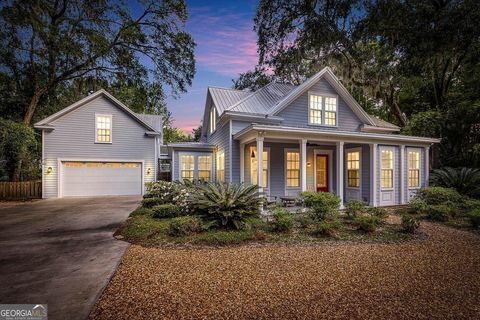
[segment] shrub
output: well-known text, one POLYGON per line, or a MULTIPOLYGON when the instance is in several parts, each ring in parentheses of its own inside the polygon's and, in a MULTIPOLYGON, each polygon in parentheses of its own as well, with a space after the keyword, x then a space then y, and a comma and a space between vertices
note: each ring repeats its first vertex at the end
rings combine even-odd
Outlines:
POLYGON ((340 198, 336 195, 332 193, 324 192, 304 192, 300 195, 303 199, 306 206, 311 208, 314 218, 321 220, 334 217, 338 215, 338 211, 340 204, 340 198))
POLYGON ((192 196, 191 200, 192 208, 197 210, 209 220, 217 221, 220 226, 227 228, 240 229, 244 227, 246 218, 259 215, 260 211, 261 200, 258 195, 256 185, 246 186, 245 185, 205 183, 201 185, 196 185, 196 191, 192 196))
POLYGON ((406 214, 405 214, 401 216, 402 221, 401 223, 403 231, 406 233, 415 233, 415 231, 419 228, 420 224, 418 220, 412 215, 406 214))
POLYGON ((295 218, 298 222, 301 228, 309 228, 315 225, 316 225, 316 221, 313 219, 312 214, 307 213, 305 214, 300 214, 296 216, 295 217, 295 218))
POLYGON ((155 206, 160 205, 165 203, 162 198, 156 197, 147 197, 149 198, 144 198, 142 201, 142 207, 145 208, 151 208, 155 206))
POLYGON ((294 218, 292 214, 287 210, 282 208, 279 208, 274 211, 273 217, 274 219, 272 222, 273 228, 275 231, 282 232, 290 232, 293 227, 294 218))
POLYGON ((407 212, 410 214, 427 214, 428 212, 428 204, 423 200, 417 197, 414 197, 409 203, 407 208, 407 212))
POLYGON ((158 205, 153 207, 152 210, 152 217, 155 218, 167 218, 176 217, 178 214, 178 208, 173 204, 161 204, 163 205, 158 205))
POLYGON ((467 215, 473 227, 478 228, 480 227, 480 208, 472 211, 467 215))
POLYGON ((465 197, 461 202, 457 204, 458 209, 463 212, 467 212, 467 213, 479 208, 480 208, 480 200, 469 198, 465 197))
POLYGON ((365 201, 361 200, 350 200, 352 201, 348 201, 346 205, 345 212, 348 218, 353 219, 357 216, 365 212, 367 204, 365 201))
POLYGON ((178 217, 172 219, 168 227, 168 231, 167 232, 169 236, 178 237, 190 235, 194 233, 199 233, 203 231, 202 225, 202 221, 199 217, 193 216, 184 216, 178 217))
POLYGON ((379 218, 380 221, 382 221, 388 217, 388 212, 385 208, 377 207, 370 207, 372 208, 367 208, 366 213, 371 216, 373 216, 379 218))
POLYGON ((424 188, 419 190, 417 196, 421 199, 425 201, 429 205, 437 205, 442 204, 448 201, 455 202, 461 202, 461 195, 454 189, 439 187, 430 187, 424 188))
POLYGON ((208 232, 197 235, 192 241, 192 243, 220 246, 226 245, 239 244, 248 241, 255 240, 258 235, 261 239, 262 235, 259 234, 250 230, 244 230, 240 231, 220 231, 208 232))
POLYGON ((453 210, 451 206, 442 204, 438 204, 440 205, 432 205, 428 207, 428 213, 427 217, 431 220, 436 221, 446 222, 447 221, 451 218, 453 210))
POLYGON ((189 197, 192 192, 192 189, 184 185, 178 183, 165 181, 157 181, 155 182, 147 183, 147 192, 144 198, 159 198, 162 200, 162 204, 174 204, 178 207, 178 211, 182 213, 182 214, 186 214, 190 212, 189 202, 188 201, 189 197))
POLYGON ((333 236, 336 230, 340 227, 341 223, 339 219, 335 218, 336 219, 328 220, 323 220, 319 221, 316 223, 315 234, 320 235, 329 236, 333 236))
POLYGON ((436 186, 448 188, 452 188, 462 194, 472 197, 480 197, 480 169, 472 168, 455 168, 445 167, 445 168, 433 170, 430 180, 432 184, 436 186))
POLYGON ((354 224, 359 228, 357 229, 367 232, 372 232, 376 231, 376 230, 381 223, 381 219, 378 217, 374 215, 359 215, 361 216, 357 216, 354 220, 354 224))
POLYGON ((130 216, 151 216, 152 214, 152 210, 148 208, 139 207, 130 214, 130 216))

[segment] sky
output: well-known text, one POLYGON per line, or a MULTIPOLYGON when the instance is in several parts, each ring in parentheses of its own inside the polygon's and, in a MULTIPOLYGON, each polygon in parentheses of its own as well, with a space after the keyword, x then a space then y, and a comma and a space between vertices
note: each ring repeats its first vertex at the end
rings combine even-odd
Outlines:
POLYGON ((169 98, 166 102, 174 120, 173 125, 189 133, 201 123, 208 86, 232 87, 232 79, 237 78, 238 74, 253 69, 258 60, 256 36, 253 30, 253 19, 257 4, 256 0, 219 1, 213 0, 207 1, 203 0, 187 0, 189 18, 186 27, 187 31, 192 35, 197 45, 195 50, 196 68, 196 74, 191 87, 177 99, 169 98))

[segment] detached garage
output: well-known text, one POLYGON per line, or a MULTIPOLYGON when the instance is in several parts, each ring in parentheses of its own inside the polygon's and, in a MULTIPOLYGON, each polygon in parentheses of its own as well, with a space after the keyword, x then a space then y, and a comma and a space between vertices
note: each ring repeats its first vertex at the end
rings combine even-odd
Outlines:
POLYGON ((162 143, 162 121, 160 116, 154 115, 136 114, 104 90, 100 90, 53 115, 35 124, 36 128, 42 130, 42 166, 43 170, 42 185, 44 198, 85 196, 134 195, 143 195, 146 182, 155 181, 157 170, 157 154, 162 143))

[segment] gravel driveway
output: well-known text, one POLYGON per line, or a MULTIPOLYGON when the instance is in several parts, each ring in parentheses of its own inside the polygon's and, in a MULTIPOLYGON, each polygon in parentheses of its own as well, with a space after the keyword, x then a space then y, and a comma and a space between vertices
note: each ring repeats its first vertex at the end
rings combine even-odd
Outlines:
POLYGON ((418 318, 429 319, 467 319, 480 318, 480 235, 424 222, 421 230, 428 235, 426 239, 397 244, 366 244, 328 243, 312 246, 246 246, 218 249, 170 249, 148 248, 132 245, 113 279, 91 313, 91 319, 221 319, 386 319, 418 318))

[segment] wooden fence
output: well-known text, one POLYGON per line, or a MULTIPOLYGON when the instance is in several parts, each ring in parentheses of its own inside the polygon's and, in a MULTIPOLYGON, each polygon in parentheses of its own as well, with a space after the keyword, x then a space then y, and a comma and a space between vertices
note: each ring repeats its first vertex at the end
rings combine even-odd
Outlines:
POLYGON ((0 199, 14 200, 17 199, 25 199, 42 198, 42 184, 41 179, 37 181, 13 182, 0 182, 0 199))

